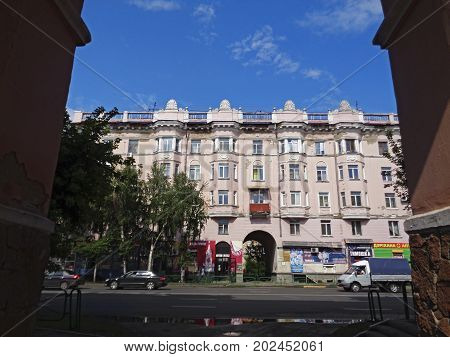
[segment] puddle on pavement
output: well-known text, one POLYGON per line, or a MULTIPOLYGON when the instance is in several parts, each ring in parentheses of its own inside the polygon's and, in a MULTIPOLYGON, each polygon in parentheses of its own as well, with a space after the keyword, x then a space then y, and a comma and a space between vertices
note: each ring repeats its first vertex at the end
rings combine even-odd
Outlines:
POLYGON ((358 319, 318 319, 284 318, 272 319, 250 318, 168 318, 146 317, 115 317, 116 322, 117 321, 139 323, 146 324, 155 323, 178 324, 186 324, 209 327, 229 325, 235 326, 239 325, 273 323, 278 323, 282 324, 286 323, 303 324, 316 324, 339 325, 345 325, 363 322, 366 320, 358 319))

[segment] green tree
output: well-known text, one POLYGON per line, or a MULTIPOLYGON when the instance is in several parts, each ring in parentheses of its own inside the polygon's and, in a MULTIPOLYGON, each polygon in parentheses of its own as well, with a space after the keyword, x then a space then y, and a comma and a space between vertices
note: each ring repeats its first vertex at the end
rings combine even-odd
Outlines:
POLYGON ((198 186, 196 182, 190 181, 184 173, 180 173, 170 180, 164 175, 164 171, 159 164, 155 163, 152 167, 151 173, 148 177, 146 185, 148 204, 147 217, 149 230, 147 236, 147 240, 149 248, 148 263, 147 270, 152 270, 155 251, 159 242, 164 241, 172 244, 164 244, 165 247, 172 247, 177 238, 186 245, 199 237, 207 221, 206 205, 203 197, 202 190, 203 186, 198 186))
POLYGON ((245 251, 244 253, 246 274, 253 274, 260 275, 263 271, 265 274, 265 251, 263 245, 256 241, 249 241, 245 246, 245 251))
POLYGON ((105 203, 112 190, 112 182, 116 174, 115 169, 117 165, 121 163, 121 157, 113 153, 120 140, 105 141, 104 137, 109 133, 109 120, 118 113, 116 107, 107 113, 103 107, 99 107, 91 114, 89 118, 81 123, 71 123, 68 113, 65 113, 61 144, 55 175, 53 190, 49 213, 49 217, 56 223, 55 232, 51 238, 51 256, 63 258, 70 254, 78 240, 84 241, 92 238, 92 232, 98 232, 101 236, 108 225, 105 219, 105 203))
POLYGON ((390 129, 385 132, 387 137, 390 151, 386 152, 383 156, 390 160, 391 163, 395 165, 394 170, 393 168, 394 179, 393 183, 385 184, 384 187, 392 187, 397 196, 401 198, 402 201, 407 202, 406 210, 410 208, 410 201, 407 183, 407 178, 406 174, 404 154, 403 152, 401 140, 395 140, 393 137, 393 133, 390 129))
POLYGON ((142 234, 146 228, 147 221, 146 212, 147 214, 145 182, 141 177, 142 173, 140 167, 136 166, 133 158, 127 158, 121 167, 117 170, 117 174, 114 178, 112 184, 113 189, 106 202, 106 219, 108 223, 106 234, 111 246, 122 257, 123 265, 123 273, 127 273, 127 260, 130 254, 139 242, 142 234))

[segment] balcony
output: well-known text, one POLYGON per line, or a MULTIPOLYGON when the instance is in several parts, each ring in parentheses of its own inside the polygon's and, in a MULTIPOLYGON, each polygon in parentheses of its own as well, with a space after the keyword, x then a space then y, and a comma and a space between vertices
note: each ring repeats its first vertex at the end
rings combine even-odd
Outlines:
POLYGON ((253 217, 267 217, 270 213, 270 204, 268 203, 250 203, 249 207, 250 215, 253 217))
POLYGON ((364 114, 364 121, 369 123, 382 124, 389 123, 389 115, 387 114, 364 114))
POLYGON ((238 208, 237 206, 229 205, 215 205, 209 207, 208 212, 209 217, 230 217, 230 218, 239 216, 238 215, 238 208))
POLYGON ((310 113, 312 114, 307 114, 307 118, 308 122, 318 123, 327 122, 328 122, 328 113, 310 113))
POLYGON ((342 207, 341 210, 342 218, 345 219, 369 219, 370 217, 369 212, 369 208, 367 207, 342 207))
POLYGON ((205 112, 197 112, 195 113, 189 113, 189 120, 206 120, 207 118, 207 113, 205 112))
POLYGON ((153 119, 153 113, 147 112, 129 112, 127 116, 127 119, 130 120, 149 120, 153 119))
POLYGON ((247 112, 249 113, 243 113, 243 117, 244 123, 264 123, 271 122, 272 120, 272 113, 267 113, 261 112, 251 113, 247 112))
POLYGON ((309 216, 309 211, 310 207, 298 206, 283 206, 285 207, 281 207, 280 212, 281 217, 284 218, 308 218, 309 216))

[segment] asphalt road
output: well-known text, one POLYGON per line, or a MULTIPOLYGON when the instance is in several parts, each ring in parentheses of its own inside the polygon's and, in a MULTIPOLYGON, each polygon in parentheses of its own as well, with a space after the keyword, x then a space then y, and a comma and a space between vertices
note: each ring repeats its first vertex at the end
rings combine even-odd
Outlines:
MULTIPOLYGON (((178 319, 229 318, 294 319, 363 320, 369 318, 367 290, 357 293, 345 292, 335 288, 298 288, 276 287, 228 288, 198 287, 169 287, 153 291, 141 290, 120 290, 114 291, 104 288, 86 288, 82 290, 82 315, 86 315, 122 319, 165 319, 174 318, 178 319)), ((385 318, 404 318, 404 313, 403 303, 401 294, 381 293, 381 302, 385 318)), ((46 308, 57 312, 62 305, 62 298, 57 298, 50 302, 46 308)), ((58 291, 43 291, 41 302, 47 301, 53 297, 58 291)), ((412 298, 408 303, 412 307, 412 298)))

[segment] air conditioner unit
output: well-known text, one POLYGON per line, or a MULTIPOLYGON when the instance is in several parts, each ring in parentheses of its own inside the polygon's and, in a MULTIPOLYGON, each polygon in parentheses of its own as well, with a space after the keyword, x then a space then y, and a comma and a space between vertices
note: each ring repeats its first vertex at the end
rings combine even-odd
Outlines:
POLYGON ((319 248, 311 248, 311 253, 319 253, 319 248))
POLYGON ((133 153, 129 153, 128 152, 127 157, 133 157, 133 153))

